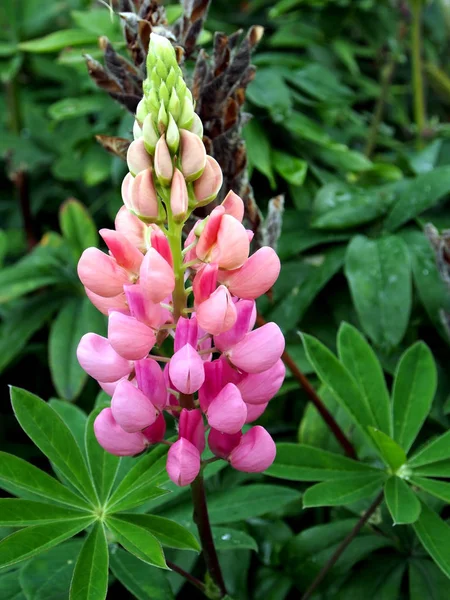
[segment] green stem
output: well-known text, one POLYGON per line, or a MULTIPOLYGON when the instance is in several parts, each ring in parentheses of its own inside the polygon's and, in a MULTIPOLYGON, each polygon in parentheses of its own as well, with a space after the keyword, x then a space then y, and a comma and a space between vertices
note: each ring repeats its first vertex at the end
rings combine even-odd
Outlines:
POLYGON ((174 223, 169 206, 168 208, 168 239, 172 255, 175 280, 175 288, 172 295, 173 308, 174 312, 174 319, 176 323, 181 315, 186 307, 186 296, 184 282, 184 274, 182 250, 182 236, 183 224, 174 223))
POLYGON ((391 84, 395 66, 395 59, 392 54, 386 64, 382 69, 381 76, 381 89, 380 94, 377 100, 367 142, 364 153, 370 159, 376 146, 379 128, 382 121, 389 90, 391 84))
POLYGON ((426 120, 423 76, 422 57, 422 45, 421 28, 422 6, 422 0, 411 0, 412 22, 411 32, 412 72, 413 91, 414 113, 414 119, 416 124, 418 140, 420 142, 424 131, 426 120))

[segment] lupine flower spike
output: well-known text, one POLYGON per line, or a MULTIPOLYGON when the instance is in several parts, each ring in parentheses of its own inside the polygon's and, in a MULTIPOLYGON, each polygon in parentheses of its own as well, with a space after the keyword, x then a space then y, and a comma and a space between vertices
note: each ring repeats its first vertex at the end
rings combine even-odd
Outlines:
POLYGON ((112 398, 110 408, 103 409, 93 425, 98 443, 110 453, 122 456, 139 454, 165 438, 166 418, 178 420, 178 440, 168 449, 167 470, 171 481, 180 486, 191 484, 200 472, 206 441, 214 455, 241 471, 259 472, 268 468, 275 458, 275 445, 269 433, 261 426, 246 427, 260 416, 282 385, 286 371, 280 358, 284 348, 284 337, 274 322, 254 330, 256 316, 255 299, 269 290, 279 276, 280 262, 274 250, 265 246, 249 257, 251 236, 242 223, 244 211, 242 199, 230 190, 223 203, 204 219, 196 222, 183 242, 186 222, 194 209, 215 199, 223 182, 220 166, 205 150, 191 94, 184 81, 170 40, 152 33, 142 100, 137 108, 134 130, 135 140, 129 147, 127 161, 129 172, 122 183, 123 206, 117 214, 114 230, 103 229, 100 233, 109 250, 108 254, 91 247, 81 256, 77 270, 91 302, 108 317, 108 338, 89 333, 79 341, 78 362, 112 398), (164 343, 166 357, 161 361, 159 347, 164 343))

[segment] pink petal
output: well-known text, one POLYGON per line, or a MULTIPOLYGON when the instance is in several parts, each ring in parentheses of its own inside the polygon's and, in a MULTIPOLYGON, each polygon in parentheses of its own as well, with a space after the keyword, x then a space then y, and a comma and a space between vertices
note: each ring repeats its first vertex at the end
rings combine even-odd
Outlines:
POLYGON ((151 158, 145 149, 143 137, 138 139, 133 141, 128 148, 127 155, 127 163, 129 171, 134 175, 135 175, 141 171, 146 169, 151 166, 151 158))
POLYGON ((139 389, 148 397, 155 407, 161 410, 167 405, 167 393, 166 384, 163 372, 157 361, 151 358, 146 358, 135 363, 136 378, 139 389))
POLYGON ((93 333, 89 333, 84 335, 81 339, 77 349, 77 357, 80 364, 85 371, 93 378, 103 382, 114 382, 125 376, 129 375, 132 369, 132 363, 120 356, 111 346, 108 339, 93 333))
POLYGON ((142 431, 146 439, 149 444, 155 444, 161 442, 164 438, 166 430, 166 423, 164 417, 162 413, 160 413, 155 422, 151 425, 142 431))
POLYGON ((251 423, 257 420, 265 411, 269 403, 265 403, 263 404, 257 404, 259 405, 251 404, 247 404, 247 417, 245 422, 246 424, 251 423))
POLYGON ((189 410, 184 408, 181 412, 179 420, 179 436, 189 441, 198 449, 200 453, 205 449, 205 430, 202 413, 199 409, 189 410))
POLYGON ((144 256, 125 236, 114 230, 106 229, 101 229, 99 232, 109 249, 118 264, 125 269, 133 273, 139 273, 140 266, 143 260, 144 256))
POLYGON ((181 438, 171 446, 168 453, 166 466, 169 477, 177 486, 186 486, 193 482, 200 470, 200 454, 198 449, 190 442, 183 438, 181 438))
POLYGON ((233 467, 241 471, 248 472, 261 472, 267 469, 273 463, 276 453, 275 443, 268 432, 263 427, 255 426, 243 435, 238 446, 233 449, 229 457, 230 462, 233 467))
POLYGON ((186 183, 182 173, 176 168, 174 172, 171 185, 170 200, 170 206, 176 222, 182 222, 186 215, 188 208, 188 203, 189 201, 186 183))
POLYGON ((152 328, 157 329, 171 318, 169 311, 165 309, 158 303, 153 303, 146 295, 142 286, 138 284, 128 286, 124 286, 126 299, 131 315, 138 320, 152 328))
POLYGON ((79 277, 84 286, 99 296, 108 297, 113 297, 123 293, 123 284, 130 284, 128 272, 121 268, 113 258, 96 248, 88 248, 83 253, 79 260, 77 269, 79 277))
POLYGON ((129 208, 139 216, 146 219, 158 219, 159 215, 159 203, 154 182, 152 169, 149 168, 139 172, 136 176, 129 189, 129 208))
POLYGON ((197 306, 196 314, 199 325, 207 332, 213 335, 218 335, 229 330, 235 324, 237 316, 236 308, 226 287, 222 285, 215 290, 208 299, 197 306))
POLYGON ((243 399, 247 404, 258 405, 267 403, 270 399, 274 397, 281 387, 285 377, 285 367, 281 359, 280 359, 269 369, 260 373, 249 374, 237 384, 243 399))
POLYGON ((167 262, 173 268, 173 260, 171 252, 169 243, 166 236, 161 230, 159 226, 155 224, 151 224, 150 227, 151 231, 150 238, 150 243, 151 247, 155 249, 167 262))
POLYGON ((231 215, 241 223, 244 217, 244 204, 242 199, 234 192, 230 190, 221 205, 225 208, 227 214, 231 215))
POLYGON ((236 219, 230 215, 226 214, 222 218, 217 236, 217 248, 213 255, 213 260, 217 260, 220 268, 229 270, 241 267, 248 258, 250 246, 247 233, 243 225, 236 219))
POLYGON ((191 394, 199 390, 205 379, 204 364, 201 358, 196 351, 190 344, 187 344, 175 353, 171 359, 169 365, 169 371, 170 377, 177 390, 186 394, 191 394))
POLYGON ((106 298, 93 293, 92 291, 85 287, 85 291, 87 296, 91 302, 99 311, 105 315, 108 315, 110 310, 120 310, 122 311, 127 310, 127 305, 124 292, 118 295, 106 298))
POLYGON ((115 421, 110 408, 106 408, 99 413, 94 422, 94 431, 98 442, 106 451, 117 456, 132 456, 141 453, 147 446, 147 442, 143 433, 129 433, 124 431, 115 421))
POLYGON ((158 416, 155 407, 145 395, 128 380, 124 379, 118 383, 111 402, 111 408, 114 419, 124 430, 131 433, 143 430, 153 424, 158 416))
POLYGON ((149 352, 155 343, 156 337, 153 330, 133 317, 121 313, 117 311, 112 311, 109 316, 108 327, 108 338, 111 345, 118 354, 129 360, 136 360, 144 358, 149 352))
POLYGON ((227 331, 218 335, 214 336, 214 345, 222 352, 226 351, 241 340, 253 326, 254 322, 255 308, 255 302, 250 300, 241 300, 235 303, 235 305, 237 316, 235 324, 227 331))
POLYGON ((183 175, 187 182, 193 181, 199 178, 205 169, 206 161, 206 151, 203 142, 198 135, 181 128, 180 133, 181 153, 180 151, 181 169, 183 175))
POLYGON ((196 199, 199 204, 206 204, 215 198, 219 192, 223 181, 223 176, 221 168, 217 161, 210 156, 207 156, 206 161, 205 168, 201 177, 194 182, 194 192, 196 199))
POLYGON ((260 373, 272 367, 282 355, 285 345, 284 337, 279 328, 275 323, 266 323, 265 325, 247 334, 240 342, 230 349, 227 353, 231 363, 243 371, 250 373, 260 373))
POLYGON ((220 279, 230 289, 231 293, 241 298, 255 299, 268 291, 274 284, 278 277, 280 270, 280 261, 275 251, 269 247, 262 247, 246 261, 240 269, 224 274, 220 279))
POLYGON ((200 260, 205 261, 212 248, 216 241, 222 218, 225 214, 225 210, 223 206, 216 206, 207 218, 202 222, 203 226, 203 230, 199 237, 195 250, 197 256, 200 260))
POLYGON ((223 375, 224 367, 224 361, 220 360, 215 360, 204 364, 205 378, 204 382, 199 391, 199 398, 201 409, 206 412, 211 402, 220 392, 224 386, 224 379, 223 375))
POLYGON ((146 252, 145 234, 147 227, 142 221, 128 210, 126 206, 122 206, 118 212, 115 219, 115 230, 126 237, 131 244, 143 253, 146 252))
POLYGON ((205 301, 206 301, 215 290, 217 284, 218 266, 216 262, 212 264, 206 264, 199 269, 194 278, 193 283, 193 290, 196 306, 205 301))
POLYGON ((140 284, 152 302, 156 303, 161 302, 173 292, 175 285, 175 278, 174 273, 171 267, 167 262, 154 248, 150 248, 145 256, 140 269, 140 284))
POLYGON ((208 437, 208 444, 210 449, 214 455, 227 460, 230 453, 239 443, 242 436, 241 431, 234 434, 226 434, 211 428, 208 437))
POLYGON ((237 387, 233 383, 228 383, 210 404, 207 411, 208 424, 219 431, 230 434, 236 433, 242 429, 247 417, 247 408, 237 387))
POLYGON ((157 178, 165 186, 169 185, 173 175, 173 163, 171 155, 164 136, 163 134, 159 139, 156 145, 154 159, 154 167, 157 178))
POLYGON ((188 344, 195 348, 197 344, 198 334, 198 326, 196 316, 192 314, 191 318, 180 317, 177 323, 174 344, 174 351, 176 352, 184 346, 188 344))

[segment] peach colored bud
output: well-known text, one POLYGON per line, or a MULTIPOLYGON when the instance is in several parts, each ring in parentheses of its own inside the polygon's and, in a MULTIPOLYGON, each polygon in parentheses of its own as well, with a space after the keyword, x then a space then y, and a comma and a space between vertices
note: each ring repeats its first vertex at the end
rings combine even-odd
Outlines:
POLYGON ((128 148, 127 155, 127 162, 128 168, 132 175, 134 176, 141 171, 151 167, 151 158, 147 151, 145 147, 143 137, 133 141, 128 148))
POLYGON ((236 219, 230 215, 226 214, 222 218, 217 236, 216 247, 212 253, 212 261, 217 261, 221 269, 235 269, 243 265, 248 257, 250 247, 248 237, 244 226, 236 219))
POLYGON ((195 181, 194 186, 194 193, 197 201, 197 205, 205 205, 212 201, 217 195, 223 183, 223 175, 220 166, 216 160, 210 156, 207 156, 206 161, 205 168, 200 178, 195 181))
POLYGON ((220 273, 219 278, 230 290, 232 294, 244 299, 256 299, 270 289, 277 279, 281 268, 280 261, 275 251, 269 247, 262 247, 245 262, 241 268, 226 273, 220 273))
POLYGON ((155 343, 156 337, 153 330, 133 317, 122 313, 118 311, 112 311, 109 316, 108 325, 108 338, 110 343, 113 348, 119 355, 128 360, 138 360, 146 357, 155 343))
POLYGON ((107 245, 111 253, 119 265, 128 271, 134 273, 138 273, 144 256, 127 238, 115 230, 105 229, 101 229, 99 232, 101 236, 107 245))
POLYGON ((206 162, 206 151, 202 140, 195 134, 183 129, 180 130, 181 144, 181 152, 180 156, 181 162, 181 170, 187 182, 193 181, 199 178, 202 174, 205 168, 206 162))
POLYGON ((114 419, 126 432, 132 433, 140 431, 151 425, 156 421, 157 415, 155 407, 145 395, 128 380, 124 379, 118 383, 111 401, 111 408, 114 419))
POLYGON ((131 173, 127 173, 122 182, 121 189, 122 200, 123 200, 125 206, 128 210, 132 210, 131 197, 131 188, 134 182, 134 178, 131 173))
POLYGON ((198 114, 194 113, 193 123, 189 129, 191 132, 195 134, 201 139, 203 138, 203 124, 198 114))
POLYGON ((197 320, 201 328, 213 335, 218 335, 227 331, 235 324, 237 316, 236 308, 226 287, 221 285, 213 292, 209 298, 197 306, 196 311, 197 320))
POLYGON ((168 453, 166 466, 169 477, 177 486, 186 486, 193 482, 200 470, 200 454, 198 449, 189 441, 183 438, 181 438, 171 446, 168 453))
POLYGON ((108 339, 93 333, 88 333, 83 336, 78 344, 77 353, 78 360, 83 369, 92 377, 102 382, 115 382, 125 376, 128 376, 132 369, 132 363, 120 356, 111 346, 108 339))
POLYGON ((127 306, 125 297, 124 293, 114 296, 107 298, 98 295, 94 293, 85 286, 85 291, 87 296, 91 302, 99 311, 105 315, 108 315, 110 310, 126 310, 127 306))
POLYGON ((142 129, 137 120, 135 120, 133 126, 133 136, 135 140, 139 139, 143 134, 142 129))
POLYGON ((186 217, 188 206, 188 193, 186 183, 182 173, 176 168, 174 172, 171 185, 170 200, 170 205, 175 222, 182 223, 186 217))
POLYGON ((234 217, 240 222, 242 222, 244 215, 244 204, 241 198, 237 194, 230 190, 221 205, 225 208, 226 213, 234 217))
POLYGON ((233 383, 228 383, 221 391, 218 395, 210 404, 207 410, 207 417, 209 425, 220 432, 231 434, 237 433, 242 429, 247 417, 247 408, 237 387, 233 383))
POLYGON ((165 186, 169 186, 173 175, 173 164, 171 155, 164 136, 163 134, 157 142, 155 150, 154 163, 155 174, 160 183, 165 186))
POLYGON ((167 262, 154 248, 150 248, 145 256, 140 269, 140 284, 152 302, 157 303, 162 301, 173 292, 175 285, 175 278, 173 270, 167 262))
POLYGON ((149 168, 138 173, 132 183, 129 190, 130 206, 128 206, 136 215, 142 218, 155 221, 159 219, 159 206, 158 199, 153 179, 152 169, 149 168))
POLYGON ((79 277, 84 286, 88 288, 95 294, 105 297, 113 297, 123 293, 123 285, 130 283, 129 275, 126 270, 120 267, 112 257, 95 248, 88 248, 83 253, 79 260, 77 269, 79 277))
POLYGON ((145 235, 147 227, 143 222, 128 210, 126 206, 122 206, 117 213, 115 220, 115 227, 116 231, 123 235, 128 239, 130 243, 144 253, 146 250, 145 235))
POLYGON ((118 425, 113 416, 110 408, 105 408, 99 413, 94 422, 94 432, 98 442, 105 450, 111 454, 118 456, 132 456, 141 453, 147 446, 147 441, 145 437, 142 433, 129 433, 125 431, 118 425))

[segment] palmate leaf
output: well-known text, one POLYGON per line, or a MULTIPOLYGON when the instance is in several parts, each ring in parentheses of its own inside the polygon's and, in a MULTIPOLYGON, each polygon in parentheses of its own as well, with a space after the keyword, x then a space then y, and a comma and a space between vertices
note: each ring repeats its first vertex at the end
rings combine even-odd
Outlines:
POLYGON ((57 506, 51 504, 22 499, 1 498, 0 501, 0 526, 15 526, 20 527, 28 525, 37 525, 55 522, 66 522, 72 520, 77 520, 83 517, 90 516, 86 511, 57 506))
POLYGON ((193 534, 186 528, 174 521, 160 516, 141 514, 124 513, 126 514, 117 515, 117 518, 139 526, 149 531, 152 535, 156 537, 162 545, 170 548, 199 551, 201 550, 199 543, 193 534))
POLYGON ((144 528, 127 521, 127 520, 110 516, 106 520, 106 525, 112 532, 121 545, 127 550, 145 562, 159 568, 168 569, 162 548, 157 538, 144 528))
POLYGON ((386 476, 382 471, 380 474, 370 475, 355 475, 317 484, 307 489, 303 497, 303 504, 305 508, 320 506, 337 506, 349 504, 371 496, 381 489, 386 476))
POLYGON ((377 450, 380 456, 387 466, 394 472, 398 470, 407 460, 406 454, 402 448, 388 436, 384 433, 374 428, 369 427, 368 429, 377 450))
POLYGON ((450 527, 439 515, 422 502, 422 509, 420 517, 413 525, 414 530, 423 546, 446 576, 450 579, 450 556, 449 552, 450 544, 450 527))
POLYGON ((108 588, 108 578, 109 556, 108 545, 103 524, 98 521, 86 539, 79 556, 74 571, 70 589, 70 600, 105 600, 108 588))
POLYGON ((421 505, 420 501, 407 483, 399 477, 393 476, 386 481, 384 492, 386 503, 390 512, 395 525, 410 524, 416 522, 419 517, 421 510, 421 505))
POLYGON ((64 476, 91 502, 97 503, 97 496, 83 456, 70 430, 55 411, 45 402, 36 396, 24 390, 12 387, 11 392, 12 406, 17 419, 24 430, 34 442, 64 476))
POLYGON ((408 461, 408 466, 412 467, 415 471, 419 467, 448 460, 450 460, 450 431, 449 431, 429 441, 415 452, 408 461))
POLYGON ((119 548, 110 557, 112 572, 117 578, 129 591, 133 596, 139 600, 173 600, 174 596, 165 571, 156 568, 144 563, 138 558, 131 554, 119 548))

